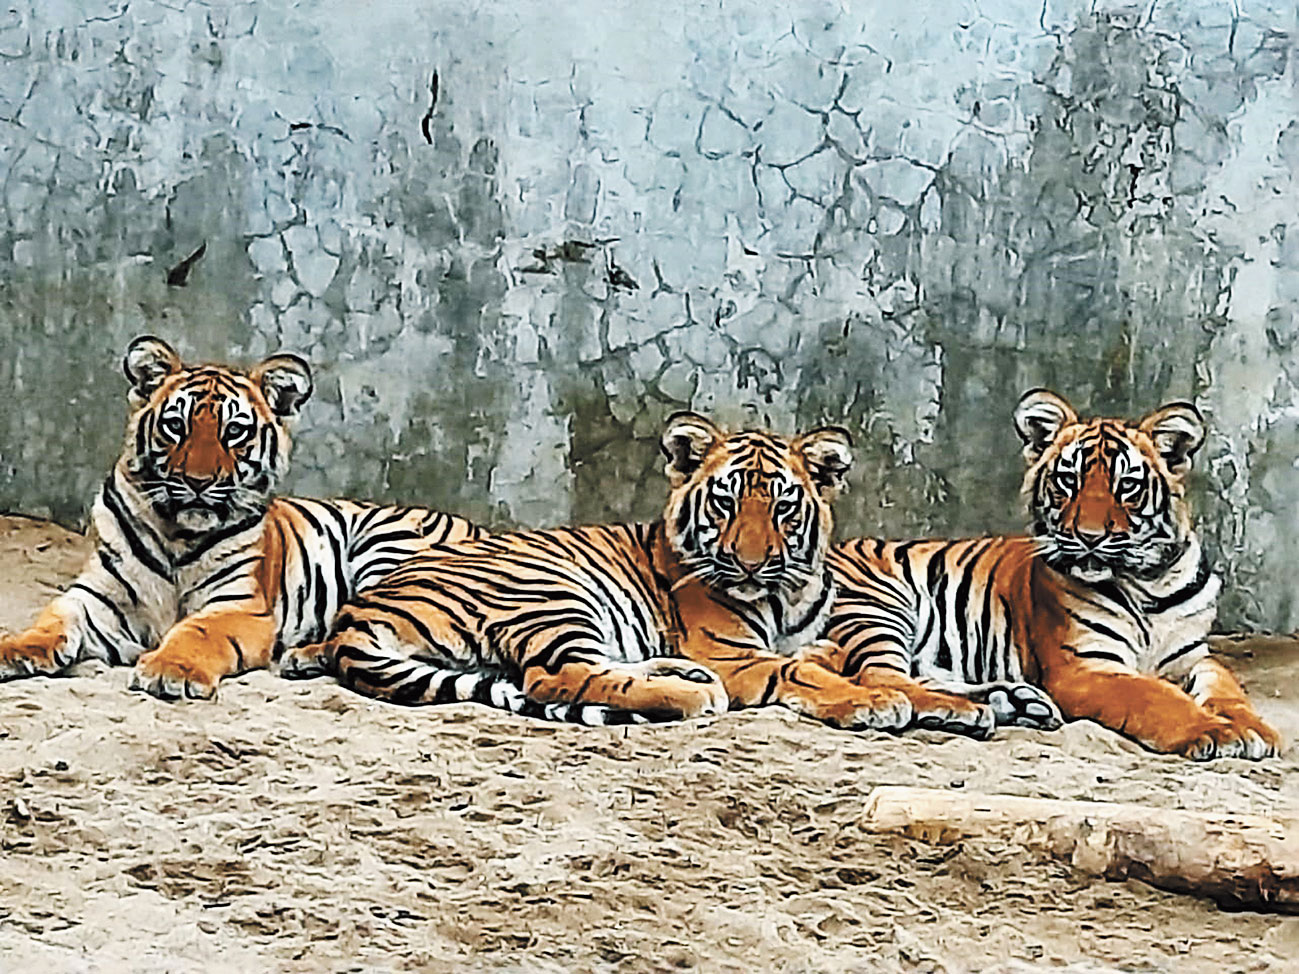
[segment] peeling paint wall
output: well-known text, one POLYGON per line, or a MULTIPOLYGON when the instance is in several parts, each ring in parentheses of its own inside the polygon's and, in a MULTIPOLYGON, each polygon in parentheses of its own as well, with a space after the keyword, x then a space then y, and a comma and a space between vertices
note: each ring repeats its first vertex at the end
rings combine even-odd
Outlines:
POLYGON ((1016 529, 1020 462, 1009 411, 1024 388, 1047 384, 1094 411, 1139 414, 1170 398, 1194 397, 1214 426, 1199 465, 1199 518, 1229 582, 1222 622, 1282 629, 1299 626, 1291 579, 1299 559, 1299 317, 1299 139, 1295 4, 1182 0, 1135 4, 997 0, 916 6, 855 3, 435 3, 260 0, 242 4, 21 0, 0 15, 0 390, 0 506, 75 521, 118 449, 125 397, 116 362, 132 335, 155 331, 194 356, 251 360, 282 347, 308 354, 318 369, 318 393, 304 417, 288 490, 424 501, 500 525, 653 516, 663 495, 655 442, 663 416, 687 405, 731 422, 847 425, 857 434, 859 463, 841 512, 845 531, 901 535, 1016 529), (167 285, 168 271, 205 242, 183 286, 167 285))

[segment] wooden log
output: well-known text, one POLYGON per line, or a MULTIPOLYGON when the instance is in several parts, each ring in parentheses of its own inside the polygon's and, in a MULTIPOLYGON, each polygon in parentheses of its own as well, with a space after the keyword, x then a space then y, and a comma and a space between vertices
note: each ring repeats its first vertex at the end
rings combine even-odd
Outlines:
POLYGON ((1136 879, 1162 889, 1211 898, 1224 908, 1299 913, 1299 817, 1209 814, 1129 804, 1045 799, 885 785, 872 790, 862 824, 871 831, 900 833, 932 843, 950 843, 962 837, 997 836, 1043 850, 1082 871, 1112 880, 1136 879))

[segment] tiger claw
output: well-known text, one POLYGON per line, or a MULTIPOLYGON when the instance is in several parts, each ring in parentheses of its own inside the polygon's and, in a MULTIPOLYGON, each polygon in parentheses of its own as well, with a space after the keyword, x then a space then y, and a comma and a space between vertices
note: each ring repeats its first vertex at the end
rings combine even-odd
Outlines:
MULTIPOLYGON (((60 650, 64 648, 66 641, 61 634, 53 639, 43 636, 33 636, 29 633, 23 636, 0 634, 0 681, 25 677, 56 674, 70 664, 61 657, 60 650)), ((65 652, 62 657, 71 655, 65 652)))
POLYGON ((977 704, 968 710, 958 710, 945 708, 925 711, 916 715, 914 726, 918 729, 934 730, 971 737, 978 740, 985 740, 992 736, 998 724, 997 714, 991 706, 977 704))
POLYGON ((140 657, 128 686, 131 690, 144 692, 161 699, 170 701, 210 699, 216 696, 217 680, 199 673, 192 664, 170 661, 156 651, 140 657))
POLYGON ((853 697, 842 704, 831 708, 822 716, 828 723, 846 730, 903 730, 911 721, 914 714, 912 704, 904 692, 890 688, 856 688, 858 692, 853 697))

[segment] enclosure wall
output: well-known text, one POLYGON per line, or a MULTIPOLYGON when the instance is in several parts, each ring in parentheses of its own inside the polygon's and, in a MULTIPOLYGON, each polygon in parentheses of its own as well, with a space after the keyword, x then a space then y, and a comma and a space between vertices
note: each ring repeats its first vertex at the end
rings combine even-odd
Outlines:
POLYGON ((251 361, 279 348, 301 352, 317 367, 317 394, 303 415, 289 491, 421 501, 501 525, 653 516, 664 494, 656 437, 666 414, 690 406, 730 423, 849 426, 859 443, 851 491, 839 504, 843 531, 895 535, 980 533, 1018 528, 1021 459, 1009 412, 1025 388, 1050 385, 1087 411, 1137 416, 1172 398, 1194 398, 1213 430, 1197 461, 1196 506, 1213 554, 1227 578, 1223 624, 1295 629, 1298 496, 1299 139, 1295 3, 1159 2, 787 3, 270 0, 203 4, 131 0, 18 0, 0 20, 0 507, 76 522, 119 447, 126 391, 117 363, 130 337, 152 331, 194 356, 251 361))

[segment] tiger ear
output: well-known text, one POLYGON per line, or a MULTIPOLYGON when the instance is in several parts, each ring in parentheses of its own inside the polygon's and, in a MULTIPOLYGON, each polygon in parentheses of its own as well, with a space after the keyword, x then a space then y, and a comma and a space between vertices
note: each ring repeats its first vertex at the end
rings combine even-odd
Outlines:
POLYGON ((1149 435, 1171 473, 1177 476, 1184 475, 1190 469, 1192 457, 1204 442, 1206 432, 1202 414, 1191 402, 1175 401, 1161 407, 1144 418, 1138 427, 1149 435))
POLYGON ((851 435, 841 427, 828 426, 814 429, 797 438, 792 447, 802 455, 809 472, 824 498, 832 500, 846 485, 846 476, 853 463, 851 435))
POLYGON ((1015 427, 1024 444, 1024 456, 1030 463, 1036 461, 1052 443, 1064 427, 1077 421, 1077 414, 1067 401, 1058 395, 1043 388, 1027 391, 1021 398, 1014 412, 1015 427))
POLYGON ((167 342, 153 336, 139 336, 130 343, 123 358, 123 371, 132 385, 131 394, 133 400, 141 403, 147 400, 168 377, 181 369, 182 365, 179 355, 167 342))
POLYGON ((288 353, 281 353, 269 357, 253 369, 250 375, 253 381, 259 384, 270 408, 278 416, 288 418, 296 416, 302 405, 310 396, 314 388, 310 365, 299 356, 288 353))
POLYGON ((677 486, 684 482, 701 464, 709 449, 723 434, 706 418, 692 412, 678 412, 670 416, 661 439, 661 451, 668 460, 665 471, 672 485, 677 486))

